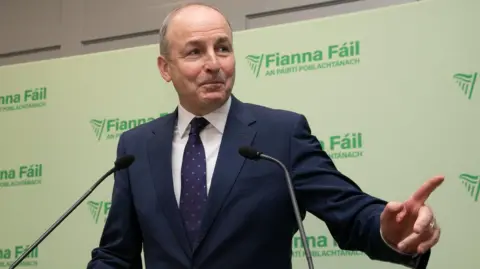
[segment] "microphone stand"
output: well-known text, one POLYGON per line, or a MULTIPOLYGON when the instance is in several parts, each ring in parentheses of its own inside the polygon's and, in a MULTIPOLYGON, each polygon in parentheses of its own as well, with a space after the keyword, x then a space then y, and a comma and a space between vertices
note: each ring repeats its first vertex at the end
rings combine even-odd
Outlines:
POLYGON ((271 161, 277 164, 284 170, 285 176, 288 186, 288 188, 295 214, 296 219, 299 226, 299 231, 302 241, 303 246, 305 251, 306 258, 308 265, 308 269, 314 269, 313 261, 309 247, 307 241, 306 234, 301 217, 296 199, 292 182, 289 174, 287 169, 282 162, 276 159, 265 154, 261 153, 258 157, 271 161))
POLYGON ((13 269, 19 265, 41 242, 71 214, 98 186, 105 179, 113 173, 119 168, 114 167, 105 174, 86 192, 60 217, 53 225, 36 240, 21 256, 17 258, 9 268, 9 269, 13 269))

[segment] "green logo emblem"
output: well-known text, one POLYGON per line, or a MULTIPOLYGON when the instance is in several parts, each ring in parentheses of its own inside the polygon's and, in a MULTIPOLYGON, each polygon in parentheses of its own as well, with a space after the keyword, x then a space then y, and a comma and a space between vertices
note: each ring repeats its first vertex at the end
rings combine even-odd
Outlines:
MULTIPOLYGON (((29 247, 28 245, 25 246, 21 245, 19 246, 15 246, 12 248, 4 248, 0 247, 0 267, 6 267, 6 268, 10 267, 13 262, 23 254, 29 247)), ((38 266, 38 262, 39 254, 38 247, 34 249, 30 253, 17 267, 34 267, 38 266)))
POLYGON ((259 56, 253 55, 248 55, 246 58, 246 59, 251 70, 255 76, 256 77, 258 77, 260 72, 263 61, 264 56, 263 54, 259 56))
MULTIPOLYGON (((90 125, 98 141, 103 140, 107 140, 118 139, 122 133, 128 130, 138 126, 145 123, 149 122, 155 119, 155 117, 147 117, 149 118, 126 119, 113 118, 101 119, 94 119, 90 120, 90 125)), ((169 113, 161 113, 160 116, 161 117, 169 113)))
POLYGON ((87 206, 92 217, 96 225, 97 224, 98 224, 100 220, 104 223, 105 222, 109 212, 111 206, 111 202, 107 201, 87 201, 87 206))
MULTIPOLYGON (((349 256, 360 256, 364 255, 361 251, 350 251, 342 250, 338 247, 338 243, 334 239, 329 237, 325 235, 319 235, 317 236, 307 236, 307 244, 310 250, 312 258, 330 257, 349 256)), ((297 235, 293 237, 292 244, 292 257, 296 258, 300 258, 304 259, 305 253, 303 246, 302 241, 300 236, 297 235)))
POLYGON ((34 108, 38 108, 46 106, 47 96, 47 87, 40 87, 38 88, 26 89, 23 93, 19 93, 0 96, 0 112, 6 112, 18 110, 34 108))
POLYGON ((246 56, 245 58, 250 69, 254 76, 258 78, 260 75, 269 76, 284 75, 294 73, 312 71, 330 68, 340 67, 350 65, 356 65, 360 63, 360 41, 353 41, 347 43, 332 45, 329 46, 325 49, 316 49, 309 51, 296 52, 288 54, 277 52, 272 53, 254 54, 246 56))
POLYGON ((43 164, 31 164, 29 165, 22 165, 16 168, 8 168, 6 169, 0 168, 0 187, 11 187, 27 185, 37 185, 42 183, 43 169, 43 164))
POLYGON ((363 156, 363 137, 362 133, 359 132, 355 133, 347 133, 342 135, 338 135, 330 136, 328 140, 325 141, 321 140, 319 141, 322 147, 329 156, 333 159, 358 158, 363 156))
POLYGON ((471 101, 478 73, 476 72, 471 74, 459 73, 455 74, 453 77, 463 93, 471 101))
POLYGON ((477 202, 479 197, 480 189, 480 176, 476 176, 469 174, 464 173, 459 176, 459 178, 466 189, 468 193, 475 202, 477 202))

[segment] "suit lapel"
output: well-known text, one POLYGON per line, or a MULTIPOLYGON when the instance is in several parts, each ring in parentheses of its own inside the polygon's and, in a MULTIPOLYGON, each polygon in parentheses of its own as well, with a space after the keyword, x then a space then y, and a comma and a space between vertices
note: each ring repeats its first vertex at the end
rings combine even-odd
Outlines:
POLYGON ((243 110, 242 104, 232 96, 232 102, 224 132, 212 179, 207 202, 207 207, 203 218, 202 225, 201 237, 198 244, 194 246, 194 249, 200 245, 201 241, 205 238, 208 231, 213 223, 236 180, 244 163, 245 158, 238 154, 239 147, 251 145, 256 133, 254 129, 249 126, 255 122, 254 118, 247 111, 243 110))
POLYGON ((153 182, 158 196, 159 206, 163 211, 165 218, 169 223, 174 234, 177 238, 184 252, 190 257, 192 252, 186 235, 181 216, 175 196, 173 187, 172 166, 171 158, 172 150, 173 133, 176 121, 176 111, 164 117, 153 130, 153 134, 148 143, 148 153, 153 182))

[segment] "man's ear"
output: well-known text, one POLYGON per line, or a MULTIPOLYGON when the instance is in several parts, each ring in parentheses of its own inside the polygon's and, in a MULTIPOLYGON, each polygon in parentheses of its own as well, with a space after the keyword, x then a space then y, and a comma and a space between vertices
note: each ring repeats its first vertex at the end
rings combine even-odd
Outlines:
POLYGON ((166 82, 170 82, 171 80, 169 66, 168 62, 165 57, 160 55, 157 59, 157 65, 162 77, 166 82))

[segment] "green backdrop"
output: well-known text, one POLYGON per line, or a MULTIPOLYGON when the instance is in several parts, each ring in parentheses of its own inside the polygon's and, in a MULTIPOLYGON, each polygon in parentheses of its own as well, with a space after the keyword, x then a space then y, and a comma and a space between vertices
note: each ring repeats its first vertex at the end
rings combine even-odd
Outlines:
MULTIPOLYGON (((238 77, 234 92, 243 101, 296 111, 308 117, 314 134, 319 138, 341 171, 351 177, 367 192, 388 200, 405 200, 426 180, 437 174, 446 175, 446 181, 428 200, 435 210, 442 229, 442 237, 431 258, 430 268, 441 269, 454 268, 479 269, 477 242, 480 238, 479 222, 480 128, 480 61, 478 33, 480 2, 476 0, 426 0, 411 4, 341 16, 234 33, 238 77)), ((4 67, 0 67, 0 122, 1 126, 0 155, 0 267, 6 267, 104 173, 112 166, 119 134, 128 129, 172 111, 177 104, 177 97, 171 85, 164 83, 156 68, 157 45, 4 67)), ((59 268, 85 268, 92 250, 97 244, 109 209, 113 178, 109 178, 25 261, 24 266, 46 269, 59 268)), ((399 268, 399 266, 370 261, 364 254, 339 250, 323 222, 309 215, 305 222, 314 261, 318 268, 372 269, 399 268)), ((306 268, 300 241, 295 238, 292 245, 294 268, 306 268)))

